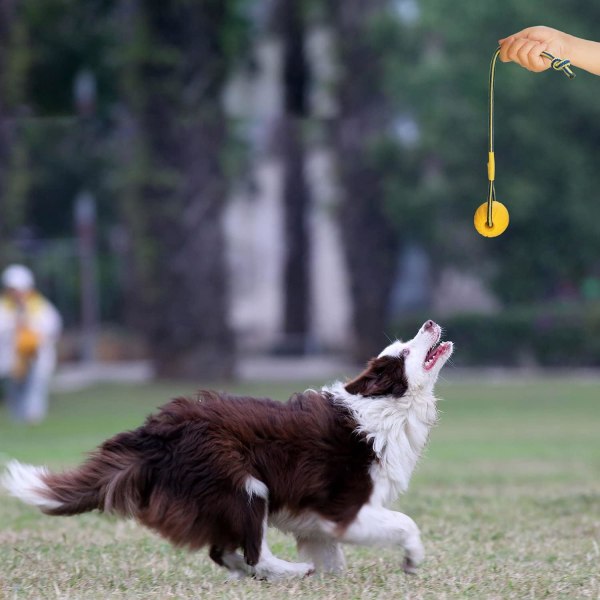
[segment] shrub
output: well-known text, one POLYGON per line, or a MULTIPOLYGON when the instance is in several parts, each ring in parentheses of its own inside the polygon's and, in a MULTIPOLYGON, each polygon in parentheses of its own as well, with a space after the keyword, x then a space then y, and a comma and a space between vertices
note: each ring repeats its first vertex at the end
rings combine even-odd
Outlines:
MULTIPOLYGON (((462 366, 522 366, 527 365, 577 367, 600 367, 600 304, 564 305, 549 305, 507 309, 495 315, 471 314, 459 314, 438 319, 445 329, 444 338, 454 340, 457 350, 452 362, 462 366)), ((430 315, 410 313, 393 321, 392 331, 406 337, 409 332, 415 331, 430 315)))

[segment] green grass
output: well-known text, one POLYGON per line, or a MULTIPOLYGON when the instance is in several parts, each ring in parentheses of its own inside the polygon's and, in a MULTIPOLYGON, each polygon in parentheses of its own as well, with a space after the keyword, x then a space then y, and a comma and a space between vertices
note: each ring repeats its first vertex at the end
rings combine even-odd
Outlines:
MULTIPOLYGON (((304 580, 273 583, 251 581, 226 583, 224 573, 211 563, 204 552, 191 554, 175 550, 160 538, 130 522, 94 514, 65 519, 46 517, 6 496, 0 496, 0 599, 23 598, 131 599, 196 598, 260 599, 292 596, 317 599, 444 598, 565 598, 600 598, 600 382, 556 379, 499 383, 473 382, 448 382, 439 386, 441 419, 407 493, 396 506, 414 518, 421 528, 428 557, 417 577, 405 577, 400 568, 402 556, 400 549, 350 548, 345 551, 350 569, 344 576, 315 576, 304 580)), ((138 425, 146 414, 172 396, 194 390, 184 384, 156 384, 139 387, 105 384, 80 393, 58 395, 54 400, 50 418, 36 429, 10 425, 0 410, 0 462, 8 457, 58 467, 76 463, 82 456, 109 435, 138 425)), ((244 385, 243 392, 285 399, 292 391, 307 387, 306 383, 244 385)), ((292 538, 272 531, 269 538, 275 553, 290 560, 296 557, 292 538)))

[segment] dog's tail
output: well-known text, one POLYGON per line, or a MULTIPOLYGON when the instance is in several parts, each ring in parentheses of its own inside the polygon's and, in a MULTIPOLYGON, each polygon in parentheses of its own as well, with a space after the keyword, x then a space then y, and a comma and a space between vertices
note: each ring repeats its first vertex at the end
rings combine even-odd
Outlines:
POLYGON ((106 512, 112 512, 125 516, 135 516, 145 494, 144 483, 148 479, 143 476, 144 466, 137 452, 120 444, 115 444, 117 437, 104 444, 87 459, 80 467, 60 473, 51 473, 46 468, 22 464, 17 461, 9 462, 0 482, 9 493, 26 503, 36 506, 43 512, 50 515, 72 515, 97 509, 106 512))

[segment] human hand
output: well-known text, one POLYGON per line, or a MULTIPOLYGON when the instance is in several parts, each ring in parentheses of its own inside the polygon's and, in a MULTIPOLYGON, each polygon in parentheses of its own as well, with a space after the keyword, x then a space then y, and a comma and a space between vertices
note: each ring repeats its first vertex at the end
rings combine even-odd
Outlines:
POLYGON ((514 62, 527 69, 534 72, 540 72, 550 68, 550 61, 541 56, 542 52, 548 52, 556 57, 566 59, 570 58, 573 36, 552 28, 544 26, 535 26, 523 30, 499 41, 501 48, 499 57, 502 62, 514 62))

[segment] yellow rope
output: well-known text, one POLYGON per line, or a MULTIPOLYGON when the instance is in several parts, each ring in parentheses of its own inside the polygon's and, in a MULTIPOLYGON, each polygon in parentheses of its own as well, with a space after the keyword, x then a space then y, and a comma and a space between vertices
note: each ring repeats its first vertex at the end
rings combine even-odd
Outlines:
MULTIPOLYGON (((488 164, 487 162, 489 186, 488 187, 487 212, 487 219, 486 223, 489 228, 493 227, 492 209, 493 203, 496 199, 495 188, 495 167, 494 144, 494 87, 496 63, 501 49, 499 46, 494 53, 490 64, 489 83, 488 89, 489 93, 488 132, 489 136, 488 157, 488 164)), ((575 74, 570 67, 571 63, 568 59, 557 58, 548 52, 542 52, 541 56, 550 60, 552 68, 557 71, 561 71, 570 79, 574 78, 575 74)))

